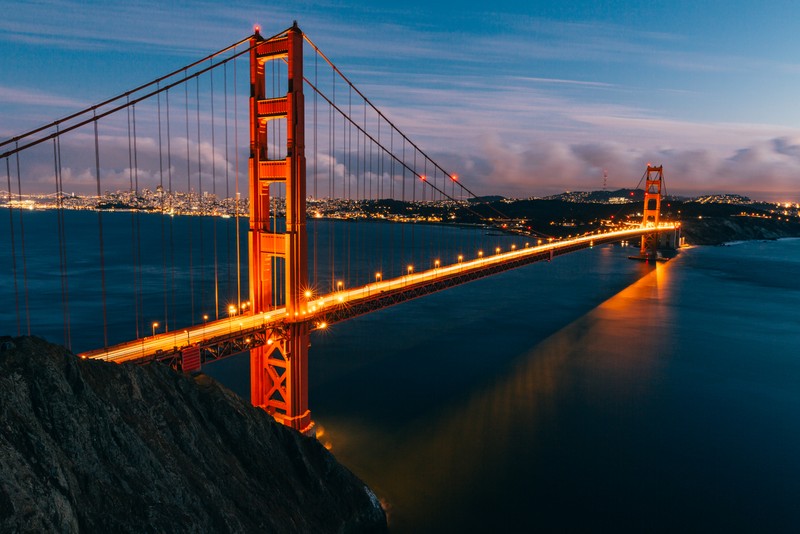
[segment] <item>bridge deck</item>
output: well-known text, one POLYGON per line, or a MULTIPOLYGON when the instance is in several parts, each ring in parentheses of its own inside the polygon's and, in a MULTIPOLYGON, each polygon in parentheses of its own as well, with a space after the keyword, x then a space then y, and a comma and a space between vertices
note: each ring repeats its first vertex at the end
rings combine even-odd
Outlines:
MULTIPOLYGON (((324 328, 329 324, 343 320, 500 272, 596 245, 637 237, 647 233, 671 231, 676 227, 671 224, 663 224, 656 228, 635 228, 585 236, 531 247, 527 247, 422 271, 309 298, 306 312, 295 320, 311 321, 313 328, 324 328)), ((177 358, 183 349, 192 346, 199 346, 206 350, 206 357, 222 357, 270 342, 282 333, 283 328, 291 319, 283 307, 259 314, 242 314, 171 332, 159 334, 104 348, 81 353, 80 357, 122 362, 177 358)))

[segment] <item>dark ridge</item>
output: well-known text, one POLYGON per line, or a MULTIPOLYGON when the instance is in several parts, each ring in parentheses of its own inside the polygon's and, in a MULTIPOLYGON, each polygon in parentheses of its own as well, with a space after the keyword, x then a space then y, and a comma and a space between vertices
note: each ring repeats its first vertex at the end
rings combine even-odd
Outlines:
POLYGON ((0 532, 386 532, 386 517, 375 495, 315 440, 283 427, 261 410, 253 407, 207 376, 188 377, 161 365, 134 366, 79 359, 64 348, 34 337, 0 337, 0 532))
POLYGON ((792 221, 781 221, 773 219, 744 217, 703 217, 683 221, 681 231, 688 244, 699 245, 716 245, 734 241, 763 240, 771 240, 789 237, 800 237, 800 222, 792 221))

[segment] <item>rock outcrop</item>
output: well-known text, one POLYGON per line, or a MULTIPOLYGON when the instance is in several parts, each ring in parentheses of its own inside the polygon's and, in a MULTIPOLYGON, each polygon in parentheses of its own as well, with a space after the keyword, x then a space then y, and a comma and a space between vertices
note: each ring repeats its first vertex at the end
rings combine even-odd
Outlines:
POLYGON ((253 407, 205 375, 191 377, 177 373, 162 365, 134 366, 79 359, 63 348, 34 337, 0 338, 0 532, 384 532, 387 520, 375 495, 317 442, 281 426, 263 411, 253 407))

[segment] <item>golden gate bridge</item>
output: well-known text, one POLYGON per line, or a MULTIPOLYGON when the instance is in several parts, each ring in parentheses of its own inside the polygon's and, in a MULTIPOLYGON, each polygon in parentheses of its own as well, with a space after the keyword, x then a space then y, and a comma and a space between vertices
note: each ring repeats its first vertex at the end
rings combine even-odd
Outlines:
MULTIPOLYGON (((50 274, 38 269, 28 212, 36 207, 32 197, 46 197, 57 215, 48 254, 58 253, 63 342, 71 347, 74 317, 90 307, 104 333, 101 348, 81 347, 80 356, 118 362, 164 361, 185 372, 199 371, 205 362, 250 351, 251 401, 283 423, 305 433, 314 433, 308 399, 308 352, 312 330, 503 271, 602 244, 641 237, 640 258, 655 261, 660 240, 676 245, 680 228, 660 220, 663 168, 647 165, 642 223, 560 240, 527 235, 504 247, 463 249, 447 257, 431 243, 421 247, 413 233, 370 257, 371 245, 354 224, 344 233, 326 231, 307 219, 309 199, 347 206, 370 200, 390 199, 450 206, 452 210, 471 210, 468 200, 476 196, 460 178, 441 167, 372 103, 296 25, 265 39, 256 28, 255 34, 178 70, 81 111, 0 143, 0 159, 5 161, 8 240, 17 334, 36 332, 37 280, 50 274), (116 207, 130 211, 129 255, 109 254, 109 239, 118 240, 118 229, 108 228, 108 211, 116 207), (91 207, 97 213, 91 234, 71 238, 65 210, 91 207), (123 309, 109 309, 110 272, 129 274, 123 309), (160 240, 141 228, 145 208, 160 214, 160 240), (95 247, 99 265, 81 265, 78 259, 86 247, 95 247), (75 296, 78 276, 85 276, 92 291, 75 296), (247 238, 240 239, 239 216, 247 215, 247 238), (111 344, 109 329, 131 333, 111 344), (109 196, 104 190, 127 185, 127 193, 109 196), (160 271, 146 262, 148 254, 160 257, 160 271), (201 215, 180 226, 175 215, 201 215), (235 227, 221 226, 222 217, 235 219, 235 227), (249 137, 248 151, 239 150, 243 138, 249 137), (352 257, 357 248, 362 249, 357 263, 352 257)), ((37 295, 52 307, 53 295, 37 295)))

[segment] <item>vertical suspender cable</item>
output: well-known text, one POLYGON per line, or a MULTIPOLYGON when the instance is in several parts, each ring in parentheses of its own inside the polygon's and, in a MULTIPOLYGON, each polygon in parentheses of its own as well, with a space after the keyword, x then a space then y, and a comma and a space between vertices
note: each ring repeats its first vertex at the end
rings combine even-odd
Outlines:
POLYGON ((17 269, 14 222, 13 209, 11 202, 12 191, 11 188, 10 161, 6 158, 7 184, 8 190, 7 189, 10 230, 11 242, 12 264, 12 274, 14 286, 14 299, 16 314, 17 330, 17 336, 21 335, 21 318, 19 300, 19 296, 17 276, 17 269))
MULTIPOLYGON (((135 210, 132 214, 135 225, 134 237, 131 242, 135 248, 134 257, 134 277, 135 281, 134 286, 136 293, 137 306, 140 313, 139 321, 144 321, 143 279, 142 274, 142 262, 140 216, 139 210, 135 210)), ((133 150, 135 195, 139 197, 139 185, 138 180, 139 176, 138 163, 138 146, 137 133, 136 106, 135 103, 132 107, 133 133, 133 150)), ((142 322, 140 327, 144 333, 146 328, 142 322)))
MULTIPOLYGON (((404 203, 406 200, 406 170, 407 166, 406 159, 406 141, 405 136, 403 136, 402 151, 402 176, 401 180, 402 200, 404 203)), ((401 226, 401 246, 400 251, 403 258, 403 264, 402 268, 405 273, 406 264, 408 264, 407 257, 408 259, 408 252, 405 248, 405 231, 406 225, 404 222, 401 226)), ((413 262, 413 256, 411 261, 413 262)))
MULTIPOLYGON (((210 73, 211 114, 211 132, 212 174, 212 195, 215 202, 217 202, 216 194, 216 170, 215 117, 214 94, 213 69, 210 73)), ((214 299, 215 317, 218 313, 219 305, 219 280, 218 257, 217 230, 217 225, 218 215, 216 208, 212 214, 213 220, 213 247, 214 269, 214 299)))
MULTIPOLYGON (((104 347, 108 347, 108 334, 107 313, 106 290, 105 261, 104 247, 102 210, 97 210, 98 216, 99 249, 101 276, 101 289, 104 347)), ((101 198, 100 169, 99 142, 98 127, 98 123, 96 119, 93 123, 94 127, 95 162, 96 184, 97 198, 101 198)))
MULTIPOLYGON (((184 81, 184 105, 186 145, 187 183, 187 194, 189 199, 190 209, 193 207, 194 201, 191 188, 191 158, 189 126, 188 81, 184 81)), ((195 314, 194 289, 193 249, 193 234, 192 236, 193 217, 189 214, 187 217, 189 253, 189 280, 190 302, 190 318, 194 318, 195 314)))
MULTIPOLYGON (((129 172, 129 191, 134 191, 133 180, 134 167, 133 158, 133 152, 131 126, 131 106, 126 106, 127 124, 128 146, 129 172)), ((138 307, 138 300, 136 297, 136 277, 134 271, 133 289, 135 336, 139 339, 139 331, 140 315, 138 307)), ((131 257, 135 264, 135 256, 136 252, 134 236, 135 234, 135 214, 131 211, 131 257)), ((125 99, 129 102, 130 98, 128 97, 125 99)))
POLYGON ((237 300, 237 314, 241 309, 241 269, 240 246, 239 213, 239 203, 240 199, 239 184, 239 170, 238 129, 237 68, 237 62, 234 60, 234 73, 233 77, 234 93, 234 139, 235 161, 235 234, 236 252, 237 300))
MULTIPOLYGON (((329 200, 333 200, 335 193, 335 184, 334 180, 335 166, 335 116, 333 106, 329 105, 329 200)), ((329 221, 328 227, 329 229, 329 263, 331 290, 336 289, 335 258, 335 234, 333 221, 329 221)), ((336 100, 336 86, 335 73, 332 74, 332 93, 334 105, 336 100)))
MULTIPOLYGON (((352 127, 347 120, 342 122, 346 129, 346 135, 344 139, 346 143, 347 165, 345 175, 345 184, 347 191, 345 196, 349 201, 353 201, 352 194, 352 127)), ((345 275, 349 285, 355 285, 355 281, 351 277, 351 241, 352 225, 346 225, 346 248, 347 256, 346 273, 345 275)), ((352 89, 348 88, 348 119, 352 119, 352 89)))
POLYGON ((174 256, 175 252, 174 233, 174 201, 172 175, 171 129, 170 124, 170 109, 169 90, 165 92, 167 132, 167 162, 168 184, 169 212, 169 240, 170 262, 170 307, 172 319, 170 323, 175 325, 176 294, 175 283, 175 260, 174 256))
MULTIPOLYGON (((225 63, 223 68, 224 80, 224 92, 223 96, 224 108, 225 149, 225 173, 226 195, 226 200, 230 201, 230 172, 229 134, 228 113, 228 86, 227 63, 225 63)), ((226 263, 226 281, 226 294, 229 300, 232 286, 231 265, 231 249, 230 224, 226 224, 226 244, 227 248, 226 263)), ((219 310, 216 310, 216 318, 219 319, 219 310)))
POLYGON ((71 337, 69 311, 68 296, 65 232, 65 223, 63 209, 63 201, 62 194, 63 188, 61 170, 60 138, 58 135, 58 127, 56 127, 57 136, 53 138, 54 160, 54 170, 56 193, 56 204, 57 226, 59 245, 59 259, 61 284, 64 345, 71 350, 71 337))
MULTIPOLYGON (((318 125, 318 96, 315 90, 313 96, 313 191, 313 195, 316 202, 319 202, 318 189, 318 172, 317 141, 318 133, 317 129, 318 125)), ((317 237, 318 223, 316 219, 312 217, 313 233, 313 250, 312 255, 313 277, 310 287, 319 287, 317 255, 318 249, 318 241, 317 237)), ((315 53, 314 84, 317 85, 318 81, 318 62, 319 54, 315 53)))
POLYGON ((161 245, 162 267, 162 276, 163 310, 164 332, 169 331, 168 300, 166 258, 167 254, 166 249, 166 238, 164 214, 164 203, 165 199, 164 188, 164 181, 163 162, 161 106, 161 96, 160 92, 157 96, 158 143, 159 157, 159 176, 160 198, 160 213, 161 245))
MULTIPOLYGON (((203 192, 202 181, 201 146, 200 111, 199 86, 199 77, 195 77, 196 93, 196 115, 197 137, 197 158, 198 180, 199 210, 199 273, 200 295, 200 303, 201 311, 205 311, 206 291, 207 291, 204 274, 205 269, 204 244, 204 230, 203 230, 205 215, 205 200, 203 192)), ((199 319, 194 315, 195 311, 193 308, 189 324, 194 324, 199 319)))
MULTIPOLYGON (((390 127, 390 170, 389 177, 390 194, 389 199, 394 201, 394 162, 393 133, 394 129, 390 127)), ((391 276, 395 276, 395 268, 394 239, 395 233, 393 227, 390 231, 391 233, 390 246, 389 250, 391 251, 390 262, 391 276)))
MULTIPOLYGON (((23 216, 23 211, 20 207, 18 211, 19 217, 23 273, 23 291, 24 299, 27 335, 31 335, 30 320, 30 315, 28 291, 27 276, 27 263, 25 243, 24 221, 23 216)), ((16 158, 18 194, 18 199, 22 202, 21 183, 21 177, 19 156, 19 152, 16 153, 16 158)))

